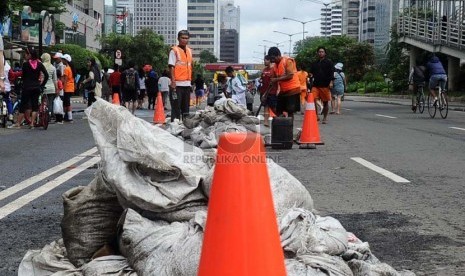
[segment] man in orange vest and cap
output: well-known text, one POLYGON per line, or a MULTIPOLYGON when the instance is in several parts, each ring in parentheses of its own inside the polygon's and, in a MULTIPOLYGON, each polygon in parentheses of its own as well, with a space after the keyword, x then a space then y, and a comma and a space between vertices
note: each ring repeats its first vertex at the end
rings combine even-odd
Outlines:
POLYGON ((276 47, 271 47, 268 51, 268 55, 270 59, 275 65, 276 78, 271 78, 272 83, 278 82, 280 89, 277 96, 276 116, 279 116, 286 112, 288 117, 293 117, 294 113, 300 110, 300 96, 301 88, 299 78, 297 72, 295 60, 289 57, 281 56, 280 50, 276 47))
POLYGON ((189 113, 190 97, 190 93, 192 93, 192 87, 191 85, 193 68, 192 57, 192 51, 187 45, 189 38, 189 32, 186 30, 182 30, 178 32, 178 45, 171 48, 168 62, 171 75, 171 89, 170 93, 171 113, 171 122, 175 119, 184 119, 189 113))

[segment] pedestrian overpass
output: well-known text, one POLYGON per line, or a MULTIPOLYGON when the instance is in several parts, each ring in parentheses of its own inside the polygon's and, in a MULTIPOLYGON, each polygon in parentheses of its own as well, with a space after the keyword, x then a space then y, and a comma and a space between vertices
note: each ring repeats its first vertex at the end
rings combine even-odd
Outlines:
POLYGON ((400 37, 399 41, 410 45, 410 66, 415 65, 421 49, 434 53, 440 52, 448 56, 448 63, 447 70, 449 79, 448 84, 450 90, 456 90, 457 86, 458 76, 460 69, 460 60, 465 60, 465 0, 456 1, 444 0, 401 0, 403 9, 397 20, 397 30, 400 37))

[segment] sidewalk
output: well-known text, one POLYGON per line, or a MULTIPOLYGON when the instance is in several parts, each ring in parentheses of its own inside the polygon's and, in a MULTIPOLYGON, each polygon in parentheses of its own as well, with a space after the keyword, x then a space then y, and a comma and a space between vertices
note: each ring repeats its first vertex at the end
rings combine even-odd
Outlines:
MULTIPOLYGON (((344 99, 347 101, 371 102, 376 103, 382 103, 389 104, 411 106, 411 95, 391 95, 369 94, 364 94, 346 93, 344 99)), ((449 103, 449 110, 460 111, 465 112, 465 96, 463 97, 448 97, 449 103)))

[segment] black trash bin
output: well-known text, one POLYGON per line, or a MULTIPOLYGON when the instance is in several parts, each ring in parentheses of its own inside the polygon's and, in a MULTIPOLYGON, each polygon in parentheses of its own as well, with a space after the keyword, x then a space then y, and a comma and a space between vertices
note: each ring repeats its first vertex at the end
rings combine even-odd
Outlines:
POLYGON ((274 149, 291 149, 293 144, 293 119, 290 117, 276 117, 272 119, 271 130, 271 147, 274 149))

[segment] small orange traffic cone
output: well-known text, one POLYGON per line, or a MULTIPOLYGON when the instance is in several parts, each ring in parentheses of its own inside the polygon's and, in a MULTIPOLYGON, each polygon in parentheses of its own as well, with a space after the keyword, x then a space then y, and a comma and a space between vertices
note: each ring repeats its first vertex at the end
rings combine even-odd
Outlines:
POLYGON ((113 93, 112 96, 112 103, 118 105, 120 105, 119 93, 113 93))
POLYGON ((307 97, 307 102, 305 107, 304 122, 303 120, 302 130, 300 138, 298 142, 300 148, 305 148, 309 149, 310 148, 314 149, 316 144, 320 145, 325 144, 321 140, 316 115, 314 98, 312 93, 309 93, 307 97))
POLYGON ((235 276, 240 275, 269 276, 286 275, 283 252, 281 246, 276 217, 273 204, 264 148, 261 135, 250 132, 248 133, 225 133, 220 136, 218 146, 217 156, 208 208, 208 212, 199 267, 198 276, 235 276))
POLYGON ((164 112, 163 100, 162 99, 161 92, 158 92, 156 106, 153 118, 153 123, 156 124, 164 124, 166 119, 164 112))

